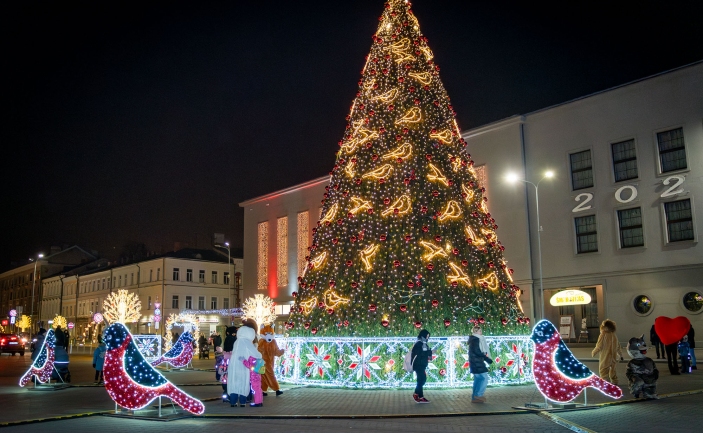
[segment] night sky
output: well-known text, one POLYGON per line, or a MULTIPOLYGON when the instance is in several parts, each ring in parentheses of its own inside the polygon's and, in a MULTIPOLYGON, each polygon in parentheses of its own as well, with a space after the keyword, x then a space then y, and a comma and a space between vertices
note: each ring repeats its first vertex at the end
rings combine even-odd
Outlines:
MULTIPOLYGON (((125 2, 7 2, 0 17, 2 43, 2 242, 0 268, 58 244, 79 244, 111 258, 130 242, 143 242, 151 251, 171 251, 176 240, 204 248, 213 232, 223 232, 237 246, 242 246, 243 214, 238 202, 327 174, 331 168, 365 59, 383 7, 383 0, 332 1, 312 0, 284 1, 242 0, 215 2, 146 2, 130 5, 125 2)), ((579 2, 574 6, 549 6, 541 2, 416 0, 412 6, 441 68, 440 75, 456 110, 463 130, 544 107, 703 59, 703 1, 655 1, 579 2)))

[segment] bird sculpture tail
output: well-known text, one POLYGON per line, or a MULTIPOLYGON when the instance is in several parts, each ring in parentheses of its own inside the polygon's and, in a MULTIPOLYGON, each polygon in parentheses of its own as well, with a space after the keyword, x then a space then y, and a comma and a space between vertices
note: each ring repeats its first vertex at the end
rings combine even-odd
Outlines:
MULTIPOLYGON (((21 377, 19 385, 22 387, 26 386, 31 380, 33 376, 36 376, 40 383, 44 383, 48 381, 52 374, 54 366, 54 350, 51 348, 46 346, 42 349, 46 352, 42 354, 45 358, 45 363, 41 366, 36 366, 37 361, 33 362, 28 371, 21 377)), ((39 360, 40 356, 36 359, 39 360)))
POLYGON ((161 395, 168 397, 181 407, 190 412, 197 415, 204 414, 205 408, 202 402, 188 395, 170 383, 164 387, 161 395))
POLYGON ((595 388, 602 392, 604 394, 608 396, 616 399, 622 397, 622 390, 617 386, 611 383, 606 381, 595 375, 593 375, 588 382, 588 386, 595 388))

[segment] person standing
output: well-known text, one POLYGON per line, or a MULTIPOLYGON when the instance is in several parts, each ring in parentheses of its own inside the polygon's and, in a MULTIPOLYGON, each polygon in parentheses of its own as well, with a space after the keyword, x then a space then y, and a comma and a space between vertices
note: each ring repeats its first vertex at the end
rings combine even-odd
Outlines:
POLYGON ((42 328, 40 328, 37 335, 36 336, 36 341, 32 344, 34 344, 34 348, 32 353, 31 356, 31 360, 34 361, 39 354, 45 339, 46 329, 42 328))
POLYGON ((486 389, 488 380, 488 370, 485 363, 491 364, 493 361, 488 355, 487 345, 485 339, 482 335, 482 330, 479 326, 475 326, 472 331, 472 335, 469 339, 469 368, 474 377, 472 392, 472 403, 485 403, 486 399, 483 395, 486 389), (484 343, 485 347, 481 348, 481 342, 482 338, 484 343))
POLYGON ((653 324, 650 330, 650 341, 652 345, 656 348, 657 359, 661 359, 663 357, 665 357, 665 351, 664 346, 656 332, 655 327, 653 324), (662 356, 660 357, 660 347, 661 349, 661 354, 662 356))
POLYGON ((426 369, 432 357, 432 352, 427 343, 430 337, 430 332, 424 329, 421 330, 413 347, 411 353, 411 360, 414 371, 416 375, 416 387, 413 396, 414 401, 417 403, 430 403, 424 396, 423 387, 427 379, 426 369))
POLYGON ((691 326, 688 332, 687 336, 690 349, 691 365, 691 369, 693 370, 697 370, 696 362, 695 349, 695 332, 693 326, 691 326))
POLYGON ((677 359, 678 355, 677 354, 677 349, 678 343, 673 343, 668 345, 665 345, 666 355, 668 363, 669 370, 672 375, 680 375, 677 359))
POLYGON ((688 337, 684 336, 678 345, 678 353, 680 357, 681 361, 681 373, 686 374, 691 374, 689 355, 690 357, 690 347, 688 341, 688 337))
POLYGON ((251 357, 258 359, 262 358, 260 353, 253 344, 256 334, 255 330, 246 326, 241 326, 237 332, 237 339, 234 344, 230 361, 228 365, 227 378, 227 392, 229 396, 231 407, 236 407, 238 403, 242 407, 246 406, 246 400, 248 395, 251 391, 250 370, 244 365, 243 361, 247 360, 251 357))
POLYGON ((605 319, 600 326, 600 334, 596 346, 592 352, 592 356, 599 355, 599 375, 603 380, 608 380, 615 385, 619 384, 616 370, 618 359, 623 360, 622 354, 618 339, 616 335, 616 323, 609 319, 605 319))
POLYGON ((103 341, 102 336, 98 336, 98 345, 94 351, 93 356, 93 361, 92 365, 95 370, 95 377, 94 379, 96 384, 100 385, 104 384, 103 373, 104 362, 106 350, 106 346, 103 341))
POLYGON ((218 332, 216 331, 212 339, 213 347, 215 351, 217 348, 222 346, 222 339, 218 332))

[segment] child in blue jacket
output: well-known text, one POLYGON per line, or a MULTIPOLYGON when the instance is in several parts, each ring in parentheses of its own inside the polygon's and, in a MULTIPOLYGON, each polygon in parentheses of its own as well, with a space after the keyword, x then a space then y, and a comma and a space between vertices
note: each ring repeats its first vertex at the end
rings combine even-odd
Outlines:
POLYGON ((93 366, 96 370, 95 375, 95 383, 99 385, 104 384, 103 375, 103 371, 104 361, 106 350, 106 346, 103 341, 102 336, 98 336, 98 340, 99 346, 94 350, 93 357, 93 366))

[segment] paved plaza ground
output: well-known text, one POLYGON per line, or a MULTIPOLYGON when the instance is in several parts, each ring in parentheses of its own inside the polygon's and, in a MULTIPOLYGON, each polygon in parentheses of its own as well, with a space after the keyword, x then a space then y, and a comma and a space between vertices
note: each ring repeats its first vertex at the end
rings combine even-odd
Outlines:
MULTIPOLYGON (((29 353, 25 357, 0 355, 0 427, 6 427, 8 431, 79 431, 98 430, 102 433, 137 428, 144 432, 169 431, 191 431, 195 428, 251 428, 258 432, 363 431, 416 431, 549 432, 554 431, 641 432, 644 424, 649 431, 689 431, 697 424, 698 412, 703 402, 703 370, 690 375, 670 376, 665 362, 658 364, 661 375, 659 385, 660 401, 633 401, 626 388, 622 400, 615 402, 594 390, 588 391, 588 403, 598 406, 594 409, 565 412, 539 413, 514 409, 528 402, 544 402, 534 385, 496 387, 487 389, 487 404, 471 404, 471 389, 427 390, 425 394, 432 403, 425 405, 414 404, 409 390, 346 390, 283 386, 285 392, 281 397, 266 396, 263 408, 233 408, 219 399, 221 388, 214 381, 213 360, 194 360, 194 370, 167 372, 166 376, 192 395, 205 401, 206 416, 166 422, 107 417, 102 414, 114 410, 114 404, 102 387, 93 385, 93 371, 89 354, 74 353, 71 357, 72 387, 58 391, 32 391, 18 387, 18 378, 30 365, 29 353), (32 422, 38 419, 46 419, 41 423, 32 422), (82 414, 95 415, 70 418, 82 414)), ((597 362, 590 360, 590 348, 574 348, 573 352, 593 370, 597 370, 597 362)), ((618 365, 621 386, 625 384, 625 362, 618 365)))

